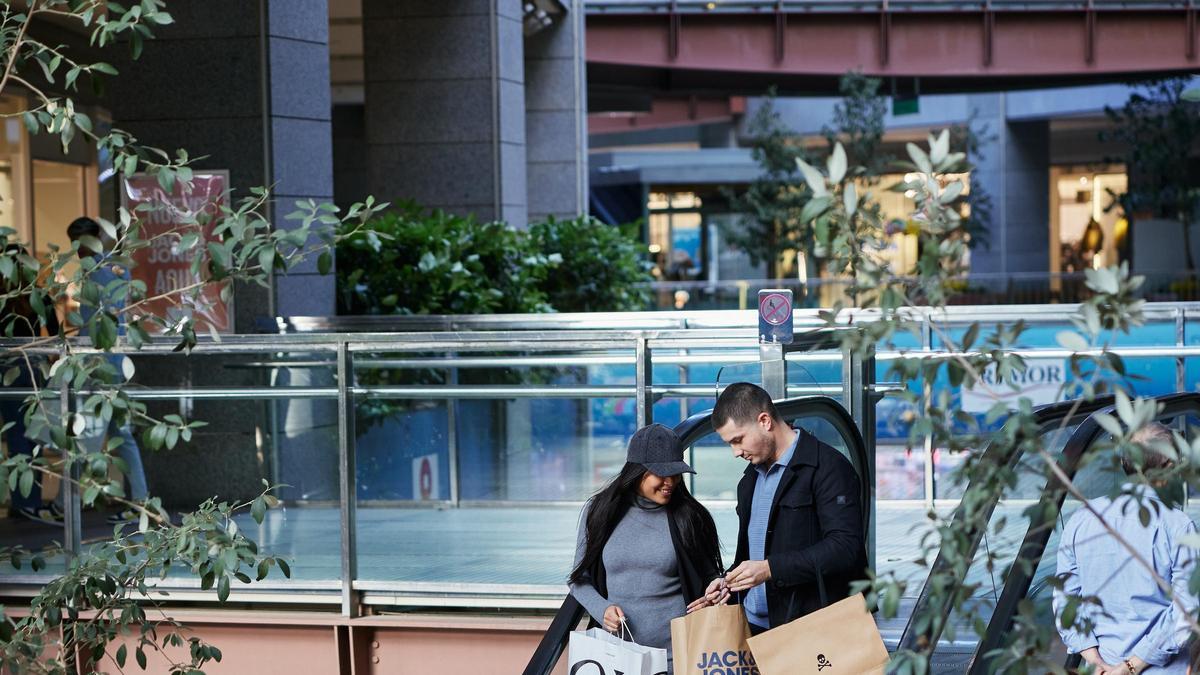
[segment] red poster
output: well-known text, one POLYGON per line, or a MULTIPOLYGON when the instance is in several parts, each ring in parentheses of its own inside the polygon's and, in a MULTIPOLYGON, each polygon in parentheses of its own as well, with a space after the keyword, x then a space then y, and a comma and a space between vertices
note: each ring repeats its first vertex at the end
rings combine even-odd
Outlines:
MULTIPOLYGON (((186 225, 198 218, 202 222, 217 215, 228 188, 228 171, 195 173, 190 186, 179 182, 170 194, 161 187, 156 177, 140 174, 125 179, 121 204, 141 223, 140 238, 153 241, 153 245, 136 251, 132 257, 136 264, 131 276, 146 283, 148 298, 158 296, 199 283, 202 279, 191 271, 191 262, 195 255, 205 247, 202 241, 187 251, 179 251, 180 237, 169 232, 195 232, 195 225, 186 225), (153 204, 154 210, 137 210, 140 204, 153 204)), ((227 333, 231 330, 231 307, 220 299, 221 284, 210 284, 199 294, 185 293, 175 294, 146 304, 148 311, 162 317, 184 312, 194 317, 198 333, 210 328, 227 333)), ((211 220, 204 225, 203 240, 211 240, 213 224, 211 220)))

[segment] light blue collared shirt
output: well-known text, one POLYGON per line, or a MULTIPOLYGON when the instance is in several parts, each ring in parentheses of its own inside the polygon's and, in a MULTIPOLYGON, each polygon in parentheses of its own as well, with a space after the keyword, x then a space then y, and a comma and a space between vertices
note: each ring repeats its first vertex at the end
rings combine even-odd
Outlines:
MULTIPOLYGON (((751 509, 748 527, 749 560, 764 560, 766 533, 771 508, 778 485, 796 449, 800 434, 796 432, 795 439, 783 455, 768 468, 756 466, 757 476, 750 509, 751 509)), ((749 590, 743 603, 743 608, 750 622, 762 628, 770 628, 765 584, 760 584, 749 590)))
MULTIPOLYGON (((1189 626, 1183 612, 1156 583, 1145 567, 1133 558, 1127 549, 1106 531, 1099 518, 1084 507, 1077 510, 1063 529, 1057 555, 1057 573, 1064 581, 1064 591, 1054 590, 1054 616, 1060 617, 1068 595, 1099 598, 1103 606, 1102 612, 1093 604, 1079 610, 1080 617, 1090 618, 1094 627, 1089 634, 1056 626, 1070 653, 1078 653, 1090 647, 1098 647, 1102 660, 1113 665, 1135 655, 1150 664, 1143 672, 1147 675, 1185 675, 1188 665, 1189 626)), ((1195 524, 1182 510, 1166 506, 1149 487, 1126 483, 1117 497, 1089 500, 1090 506, 1170 584, 1175 595, 1193 616, 1197 609, 1197 598, 1188 592, 1188 583, 1196 558, 1196 551, 1180 543, 1183 536, 1197 532, 1195 524), (1150 510, 1149 525, 1144 527, 1139 518, 1139 502, 1150 510)))

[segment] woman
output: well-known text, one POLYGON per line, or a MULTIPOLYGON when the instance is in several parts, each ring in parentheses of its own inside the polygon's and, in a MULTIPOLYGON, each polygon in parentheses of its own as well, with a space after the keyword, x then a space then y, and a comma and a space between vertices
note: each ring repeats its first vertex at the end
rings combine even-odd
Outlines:
MULTIPOLYGON (((26 270, 15 263, 18 256, 28 256, 28 251, 19 244, 9 243, 4 246, 2 255, 11 260, 18 271, 12 279, 0 280, 0 336, 26 338, 41 337, 43 326, 50 336, 58 335, 60 329, 58 318, 52 307, 42 314, 36 311, 31 303, 27 285, 33 281, 26 270)), ((25 495, 18 489, 10 491, 10 515, 53 526, 61 526, 64 518, 56 503, 43 501, 41 488, 42 482, 40 474, 36 474, 29 493, 25 495)), ((3 433, 10 457, 20 454, 33 457, 35 443, 27 434, 22 399, 5 397, 0 399, 0 427, 13 424, 3 433)), ((0 360, 0 370, 8 371, 14 367, 18 368, 15 377, 5 385, 14 388, 33 388, 31 365, 14 352, 12 356, 0 360)), ((43 357, 33 356, 32 361, 35 365, 43 357)))
POLYGON ((704 596, 708 583, 723 575, 716 526, 709 512, 688 492, 680 476, 695 471, 683 461, 680 440, 672 430, 658 423, 639 429, 628 444, 627 461, 620 474, 588 501, 581 519, 574 570, 569 578, 572 595, 586 608, 593 619, 613 633, 627 633, 640 645, 666 649, 670 660, 670 620, 690 611, 723 601, 725 593, 711 599, 704 596))

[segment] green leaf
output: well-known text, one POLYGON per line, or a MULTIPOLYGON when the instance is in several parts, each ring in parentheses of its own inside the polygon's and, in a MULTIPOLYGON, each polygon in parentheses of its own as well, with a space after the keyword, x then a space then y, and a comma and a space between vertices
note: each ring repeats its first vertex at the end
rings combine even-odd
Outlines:
POLYGON ((291 571, 289 565, 281 558, 276 558, 276 563, 280 568, 286 578, 291 578, 291 571))
POLYGON ((127 647, 125 644, 121 644, 116 653, 115 656, 116 661, 119 667, 124 668, 127 656, 127 647))
POLYGON ((253 500, 251 507, 251 514, 256 523, 261 525, 264 521, 266 510, 265 500, 261 496, 253 500))
POLYGON ((965 186, 961 179, 948 184, 938 199, 939 203, 946 205, 951 203, 957 199, 961 194, 965 186))
POLYGON ((108 63, 98 62, 90 66, 91 70, 114 76, 118 74, 118 70, 108 63))
POLYGON ((856 189, 853 183, 848 183, 845 187, 843 194, 843 200, 845 209, 848 217, 853 216, 856 211, 858 204, 858 198, 856 193, 856 189))
POLYGON ((227 600, 230 592, 230 581, 228 576, 222 575, 218 583, 217 593, 219 601, 223 603, 227 600))
POLYGON ((828 209, 832 201, 832 197, 827 195, 813 198, 806 203, 801 211, 800 220, 803 224, 810 222, 828 209))
POLYGON ((946 158, 949 152, 950 146, 950 142, 949 129, 943 129, 939 135, 935 138, 931 137, 930 144, 931 148, 930 157, 931 162, 935 165, 940 165, 946 158))
POLYGON ((910 142, 906 144, 906 149, 910 157, 921 172, 927 174, 933 174, 933 168, 929 158, 926 154, 920 147, 910 142))
POLYGON ((847 167, 847 157, 841 142, 837 142, 827 161, 827 169, 830 182, 837 184, 841 182, 846 173, 847 167))
POLYGON ((323 275, 328 274, 332 267, 332 256, 329 251, 323 251, 319 256, 317 262, 317 268, 319 273, 323 275))
POLYGON ((961 350, 964 352, 969 352, 978 336, 980 329, 980 323, 973 323, 964 334, 961 345, 961 350))
POLYGON ((140 646, 135 649, 135 657, 138 664, 141 669, 144 670, 147 668, 147 659, 142 647, 140 646))
POLYGON ((820 197, 827 194, 828 190, 824 178, 818 170, 805 162, 805 161, 797 157, 796 161, 797 165, 805 179, 806 182, 816 197, 820 197))
POLYGON ((1056 342, 1065 349, 1074 352, 1082 352, 1090 349, 1090 346, 1085 338, 1076 332, 1064 330, 1056 334, 1056 342))

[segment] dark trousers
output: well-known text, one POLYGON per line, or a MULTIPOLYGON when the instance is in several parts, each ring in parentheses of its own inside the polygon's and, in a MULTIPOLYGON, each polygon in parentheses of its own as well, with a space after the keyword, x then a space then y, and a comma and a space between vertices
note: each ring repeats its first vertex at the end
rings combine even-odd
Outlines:
POLYGON ((747 622, 750 629, 751 636, 756 636, 770 629, 761 627, 752 622, 747 622))
MULTIPOLYGON (((26 437, 26 429, 21 408, 22 400, 9 398, 0 400, 0 427, 9 422, 14 424, 4 434, 4 441, 7 445, 9 456, 21 455, 32 456, 35 442, 26 437)), ((36 474, 29 496, 22 496, 19 489, 11 492, 11 504, 13 508, 36 508, 42 505, 41 490, 42 474, 36 474)), ((25 365, 20 364, 21 373, 10 386, 17 388, 27 388, 33 386, 25 365)))

